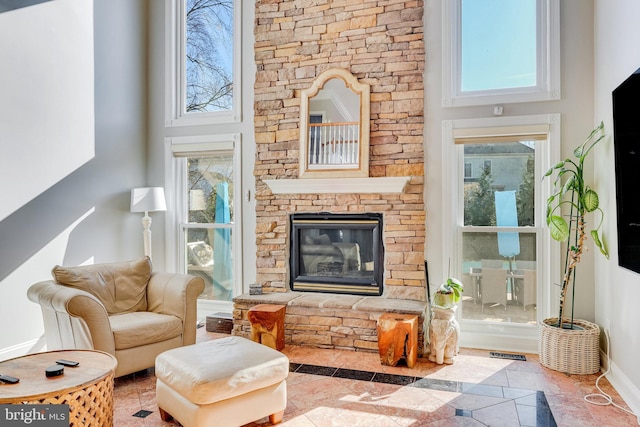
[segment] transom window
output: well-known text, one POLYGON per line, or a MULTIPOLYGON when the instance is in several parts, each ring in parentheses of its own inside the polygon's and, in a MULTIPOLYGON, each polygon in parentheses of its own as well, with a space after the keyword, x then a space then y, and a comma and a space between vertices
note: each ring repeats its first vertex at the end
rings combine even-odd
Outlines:
POLYGON ((560 98, 559 45, 559 2, 550 0, 450 0, 443 3, 443 106, 456 106, 551 100, 560 98))
POLYGON ((461 0, 461 48, 459 53, 461 58, 461 92, 493 90, 521 87, 535 87, 537 79, 536 58, 536 0, 531 0, 461 0))
POLYGON ((240 46, 241 2, 237 0, 171 0, 169 15, 173 37, 171 56, 168 66, 169 84, 172 88, 166 92, 171 98, 168 102, 167 125, 183 125, 230 122, 240 122, 240 46))

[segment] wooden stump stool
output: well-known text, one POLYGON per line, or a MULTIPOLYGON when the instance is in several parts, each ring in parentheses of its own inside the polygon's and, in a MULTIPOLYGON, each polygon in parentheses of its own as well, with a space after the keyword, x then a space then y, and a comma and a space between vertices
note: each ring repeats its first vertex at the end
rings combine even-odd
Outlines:
POLYGON ((248 312, 248 318, 251 324, 251 340, 268 346, 277 350, 282 350, 285 346, 284 325, 284 321, 286 306, 282 305, 268 304, 259 304, 250 308, 248 312))
POLYGON ((408 367, 412 368, 417 360, 418 344, 418 316, 409 314, 385 313, 379 317, 377 325, 378 343, 380 360, 383 365, 396 366, 400 359, 404 358, 408 367))

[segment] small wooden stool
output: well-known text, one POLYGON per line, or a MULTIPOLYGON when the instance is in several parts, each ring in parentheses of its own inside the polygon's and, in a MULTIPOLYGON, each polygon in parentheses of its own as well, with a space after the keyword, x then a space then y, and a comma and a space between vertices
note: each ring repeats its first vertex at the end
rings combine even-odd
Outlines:
POLYGON ((378 343, 380 360, 383 365, 396 366, 398 362, 401 358, 405 358, 407 366, 412 369, 417 359, 418 345, 418 316, 409 314, 385 313, 378 318, 377 327, 378 343))
POLYGON ((248 312, 248 318, 251 324, 251 340, 268 346, 277 350, 281 350, 285 347, 284 322, 286 307, 285 305, 265 304, 259 304, 250 308, 248 312))

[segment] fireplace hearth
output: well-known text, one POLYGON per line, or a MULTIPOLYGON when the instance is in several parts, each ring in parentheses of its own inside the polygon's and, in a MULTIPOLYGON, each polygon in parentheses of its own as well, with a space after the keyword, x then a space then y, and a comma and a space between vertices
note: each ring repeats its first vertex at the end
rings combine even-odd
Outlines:
POLYGON ((292 291, 336 293, 358 295, 381 295, 383 290, 384 252, 382 233, 383 227, 383 214, 375 213, 351 214, 317 213, 299 213, 291 215, 290 246, 290 286, 292 291))

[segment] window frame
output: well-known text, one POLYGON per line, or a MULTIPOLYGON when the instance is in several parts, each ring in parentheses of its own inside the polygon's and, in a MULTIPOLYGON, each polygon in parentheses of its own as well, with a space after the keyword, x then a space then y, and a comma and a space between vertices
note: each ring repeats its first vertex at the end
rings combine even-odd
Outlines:
MULTIPOLYGON (((560 114, 541 114, 539 115, 450 120, 442 121, 442 138, 444 146, 442 153, 442 162, 450 172, 443 177, 442 205, 443 209, 443 228, 442 253, 452 255, 450 268, 448 257, 443 257, 442 271, 449 271, 453 277, 463 277, 459 267, 462 261, 462 236, 464 232, 520 231, 520 228, 464 226, 464 194, 460 190, 464 180, 464 148, 462 144, 456 144, 454 133, 460 130, 483 130, 492 131, 499 127, 525 128, 531 125, 549 125, 547 144, 536 145, 535 166, 538 173, 545 171, 560 158, 560 114)), ((549 317, 557 309, 558 287, 550 284, 560 282, 560 244, 550 238, 544 218, 545 202, 551 191, 551 183, 547 180, 535 179, 535 225, 530 231, 538 234, 536 253, 538 277, 537 320, 549 317)), ((476 348, 495 348, 516 349, 520 351, 537 351, 537 327, 532 325, 483 321, 462 318, 461 313, 458 313, 464 345, 476 348)))
MULTIPOLYGON (((168 271, 186 272, 184 230, 189 224, 187 220, 189 196, 182 191, 186 186, 186 157, 190 155, 194 156, 221 153, 233 153, 233 180, 234 188, 233 195, 235 215, 231 224, 233 264, 234 297, 242 294, 243 273, 242 216, 243 208, 241 162, 241 133, 228 134, 169 137, 165 138, 165 183, 167 206, 165 229, 166 240, 165 257, 168 271), (176 157, 174 153, 180 153, 182 157, 176 157)), ((233 303, 228 301, 204 300, 198 299, 198 313, 204 316, 212 311, 228 311, 233 308, 233 303)), ((229 228, 227 224, 223 228, 229 228)))
POLYGON ((241 122, 242 101, 241 60, 242 20, 242 0, 233 0, 234 7, 233 28, 234 33, 233 48, 233 69, 232 73, 233 85, 233 108, 228 111, 206 112, 189 112, 184 111, 186 93, 186 66, 183 60, 186 43, 186 35, 185 0, 168 0, 166 4, 165 11, 166 23, 165 28, 170 30, 166 32, 165 53, 165 76, 166 80, 165 91, 165 126, 169 127, 211 124, 236 123, 241 122))
POLYGON ((556 100, 560 99, 560 2, 553 0, 536 0, 536 40, 537 86, 477 91, 469 91, 465 92, 461 90, 461 57, 462 52, 461 31, 462 0, 442 1, 442 107, 452 107, 556 100))

